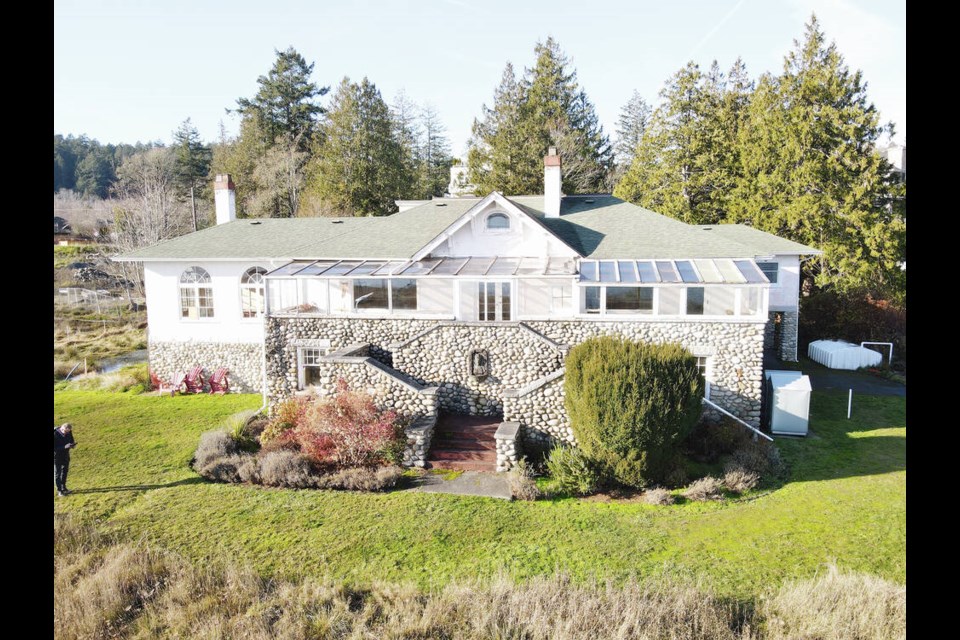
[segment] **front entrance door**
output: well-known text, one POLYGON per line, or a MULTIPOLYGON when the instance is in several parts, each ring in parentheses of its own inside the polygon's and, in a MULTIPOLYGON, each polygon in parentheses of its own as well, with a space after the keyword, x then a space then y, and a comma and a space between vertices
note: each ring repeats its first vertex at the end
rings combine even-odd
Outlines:
POLYGON ((512 319, 511 290, 510 282, 478 282, 478 317, 480 321, 508 321, 512 319))

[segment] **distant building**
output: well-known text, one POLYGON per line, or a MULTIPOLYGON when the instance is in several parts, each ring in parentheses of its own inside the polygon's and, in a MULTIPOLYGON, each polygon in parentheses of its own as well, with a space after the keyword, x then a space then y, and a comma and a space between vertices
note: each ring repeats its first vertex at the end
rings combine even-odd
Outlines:
POLYGON ((469 168, 465 165, 455 165, 450 167, 450 182, 447 189, 447 194, 451 197, 475 196, 476 186, 469 182, 468 175, 469 168))

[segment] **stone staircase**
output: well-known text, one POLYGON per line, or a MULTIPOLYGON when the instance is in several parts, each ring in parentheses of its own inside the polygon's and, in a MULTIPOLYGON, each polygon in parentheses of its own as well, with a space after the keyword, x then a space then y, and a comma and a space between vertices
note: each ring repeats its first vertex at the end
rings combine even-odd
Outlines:
POLYGON ((497 457, 495 435, 502 418, 498 416, 469 416, 444 413, 440 415, 433 435, 431 447, 427 459, 428 466, 432 468, 471 471, 496 471, 497 457))

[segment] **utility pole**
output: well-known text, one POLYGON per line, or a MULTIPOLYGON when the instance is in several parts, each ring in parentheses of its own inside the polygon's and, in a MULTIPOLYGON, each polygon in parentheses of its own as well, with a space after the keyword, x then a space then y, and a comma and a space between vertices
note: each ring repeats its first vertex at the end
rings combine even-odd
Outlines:
POLYGON ((193 230, 196 232, 198 229, 197 213, 196 209, 195 196, 195 187, 192 183, 190 192, 191 196, 191 201, 193 224, 193 230))

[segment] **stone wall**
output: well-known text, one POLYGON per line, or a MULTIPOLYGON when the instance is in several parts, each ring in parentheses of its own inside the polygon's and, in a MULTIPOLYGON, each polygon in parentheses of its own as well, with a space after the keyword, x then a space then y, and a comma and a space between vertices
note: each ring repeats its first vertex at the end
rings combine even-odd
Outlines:
POLYGON ((773 311, 768 312, 768 321, 765 326, 763 348, 765 352, 773 352, 777 347, 777 319, 781 312, 773 311))
POLYGON ((474 415, 500 415, 504 412, 503 397, 504 389, 522 387, 559 369, 565 356, 565 348, 531 330, 523 324, 495 325, 479 323, 444 323, 392 348, 395 367, 408 374, 422 384, 439 387, 438 400, 440 407, 450 412, 474 415), (473 350, 484 350, 489 358, 489 375, 482 379, 471 376, 469 358, 473 350))
POLYGON ((403 466, 410 467, 425 467, 428 454, 437 419, 436 415, 422 417, 415 421, 406 429, 407 443, 403 456, 403 466))
POLYGON ((495 435, 496 451, 497 455, 496 470, 498 472, 508 471, 516 466, 522 454, 522 448, 520 440, 520 431, 521 425, 517 422, 503 422, 499 425, 495 435))
POLYGON ((575 440, 565 408, 564 375, 565 369, 561 369, 522 388, 506 390, 504 400, 504 420, 522 424, 521 439, 528 450, 541 449, 548 449, 560 443, 576 444, 575 440))
POLYGON ((797 311, 783 311, 782 315, 780 336, 779 355, 780 359, 785 362, 797 362, 798 336, 798 329, 799 315, 797 311))
POLYGON ((149 367, 162 379, 171 380, 179 370, 185 372, 198 365, 203 367, 205 381, 218 367, 225 366, 229 369, 228 378, 231 391, 245 393, 260 393, 262 386, 262 347, 258 344, 199 342, 157 342, 151 341, 148 346, 149 367))
POLYGON ((765 322, 625 322, 583 321, 543 321, 527 323, 533 328, 552 340, 573 346, 595 335, 620 335, 632 340, 654 343, 678 342, 696 355, 711 357, 710 397, 712 401, 755 426, 759 426, 762 388, 762 359, 765 322))

